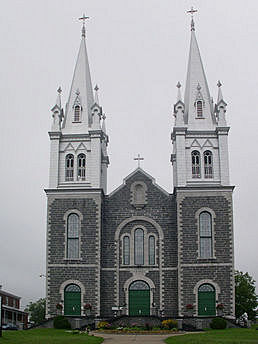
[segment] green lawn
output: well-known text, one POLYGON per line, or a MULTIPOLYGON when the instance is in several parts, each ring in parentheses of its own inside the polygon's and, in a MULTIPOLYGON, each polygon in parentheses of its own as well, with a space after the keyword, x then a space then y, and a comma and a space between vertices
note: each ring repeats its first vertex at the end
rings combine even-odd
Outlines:
POLYGON ((234 329, 216 330, 209 330, 202 333, 196 334, 188 334, 181 336, 168 338, 165 342, 168 344, 227 344, 258 344, 258 331, 254 328, 250 329, 246 329, 232 328, 234 329))
POLYGON ((84 334, 74 334, 64 331, 66 330, 46 329, 33 329, 35 330, 17 331, 3 331, 2 337, 0 337, 0 344, 61 344, 95 344, 102 343, 103 339, 91 336, 84 334))

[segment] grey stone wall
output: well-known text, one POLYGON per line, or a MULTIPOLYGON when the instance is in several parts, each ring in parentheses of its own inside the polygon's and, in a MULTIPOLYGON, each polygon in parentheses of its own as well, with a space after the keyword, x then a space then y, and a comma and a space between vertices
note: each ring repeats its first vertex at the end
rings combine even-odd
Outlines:
POLYGON ((98 296, 99 286, 98 275, 99 253, 97 249, 99 240, 100 220, 101 193, 93 195, 86 194, 77 196, 68 194, 65 191, 54 196, 49 194, 48 203, 48 222, 47 245, 48 250, 47 265, 47 271, 48 283, 47 287, 48 307, 47 312, 48 316, 56 315, 56 304, 61 302, 60 286, 65 282, 70 280, 79 281, 85 289, 85 293, 83 302, 92 304, 92 314, 98 314, 98 296), (67 212, 77 210, 82 217, 80 232, 80 259, 67 259, 66 254, 66 225, 64 216, 67 212))
POLYGON ((197 301, 198 289, 194 295, 194 288, 200 280, 209 280, 220 289, 216 302, 224 304, 224 314, 230 316, 234 315, 234 277, 233 254, 233 246, 232 209, 231 192, 226 192, 222 190, 209 191, 201 190, 199 195, 197 191, 178 193, 180 226, 179 231, 180 241, 179 245, 180 249, 180 267, 179 271, 180 281, 180 287, 179 291, 181 311, 181 315, 186 314, 186 304, 194 304, 195 308, 195 314, 198 315, 198 299, 197 301), (198 217, 196 218, 197 211, 203 208, 210 209, 214 219, 213 232, 213 238, 214 256, 209 259, 204 259, 199 257, 198 217))

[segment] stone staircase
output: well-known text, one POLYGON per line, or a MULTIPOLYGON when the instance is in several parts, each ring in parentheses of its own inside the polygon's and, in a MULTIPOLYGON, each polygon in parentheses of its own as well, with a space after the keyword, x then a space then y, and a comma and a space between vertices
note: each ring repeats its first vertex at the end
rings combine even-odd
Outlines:
POLYGON ((108 320, 113 325, 119 327, 131 327, 135 326, 140 327, 144 327, 149 326, 154 327, 158 327, 161 325, 161 321, 162 321, 159 317, 155 316, 147 316, 137 317, 123 316, 122 316, 114 318, 108 320))

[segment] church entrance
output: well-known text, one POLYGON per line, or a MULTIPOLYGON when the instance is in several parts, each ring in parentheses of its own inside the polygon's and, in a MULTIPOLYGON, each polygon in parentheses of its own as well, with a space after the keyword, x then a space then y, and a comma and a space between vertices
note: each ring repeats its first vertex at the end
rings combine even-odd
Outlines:
POLYGON ((201 316, 215 316, 216 314, 215 301, 215 291, 213 286, 209 284, 204 284, 199 287, 198 292, 198 315, 201 316))
POLYGON ((149 316, 150 314, 150 289, 149 285, 145 282, 140 280, 136 281, 135 281, 130 285, 129 290, 129 315, 132 316, 149 316))
POLYGON ((81 290, 79 286, 74 284, 70 284, 65 288, 64 297, 64 315, 75 316, 80 316, 81 314, 81 290))

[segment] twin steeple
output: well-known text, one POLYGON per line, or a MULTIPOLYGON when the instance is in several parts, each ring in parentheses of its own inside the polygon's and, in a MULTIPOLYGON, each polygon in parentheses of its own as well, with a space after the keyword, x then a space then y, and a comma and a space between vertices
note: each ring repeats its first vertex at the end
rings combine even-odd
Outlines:
POLYGON ((229 128, 227 125, 225 115, 227 105, 223 98, 221 88, 221 83, 218 81, 218 95, 217 104, 214 105, 210 93, 195 33, 195 25, 192 13, 197 11, 192 9, 188 12, 192 14, 191 23, 191 37, 185 89, 184 102, 181 96, 181 83, 177 84, 178 91, 177 100, 174 106, 175 123, 172 134, 173 152, 171 159, 173 165, 174 187, 193 186, 229 186, 228 152, 227 139, 229 128))
POLYGON ((61 89, 58 89, 58 94, 56 104, 52 109, 53 119, 50 135, 51 144, 50 188, 76 188, 80 187, 87 188, 103 189, 105 194, 107 187, 107 168, 109 161, 107 153, 108 137, 106 133, 105 122, 105 116, 102 112, 102 108, 99 103, 98 94, 98 86, 95 87, 95 97, 93 91, 88 58, 86 46, 86 39, 85 20, 89 18, 84 15, 81 19, 83 22, 80 46, 76 63, 69 95, 64 112, 61 106, 61 89))

